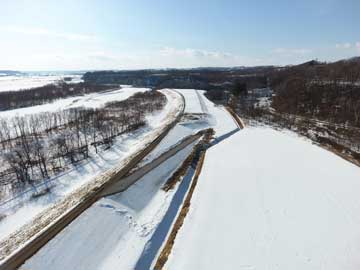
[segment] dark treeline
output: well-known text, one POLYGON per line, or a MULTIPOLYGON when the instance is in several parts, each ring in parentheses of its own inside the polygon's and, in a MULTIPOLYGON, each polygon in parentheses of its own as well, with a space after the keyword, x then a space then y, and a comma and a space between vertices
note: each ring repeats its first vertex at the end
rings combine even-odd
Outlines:
POLYGON ((0 181, 1 187, 10 186, 15 187, 34 183, 47 178, 63 170, 70 164, 74 164, 89 157, 91 148, 96 153, 101 149, 108 149, 113 143, 115 138, 124 133, 135 130, 146 124, 145 114, 161 109, 166 103, 166 97, 158 91, 150 91, 152 92, 137 93, 126 100, 107 103, 103 108, 94 109, 81 107, 57 112, 36 114, 29 116, 0 119, 0 162, 2 163, 0 175, 0 181))
POLYGON ((297 66, 286 68, 273 74, 271 78, 271 84, 275 94, 272 101, 272 107, 280 113, 285 113, 310 117, 337 123, 348 123, 356 126, 360 126, 360 62, 357 58, 349 60, 326 64, 313 61, 297 66))
POLYGON ((62 98, 87 94, 107 90, 115 86, 107 85, 101 85, 89 83, 68 84, 64 82, 60 82, 56 84, 51 84, 40 87, 30 89, 26 89, 17 91, 10 91, 0 92, 0 111, 19 108, 32 106, 39 105, 53 101, 57 99, 62 98))
POLYGON ((266 87, 267 80, 266 79, 268 74, 275 69, 271 66, 261 66, 257 67, 245 67, 223 68, 205 68, 183 69, 146 70, 120 71, 104 71, 88 72, 84 74, 83 78, 85 82, 105 84, 129 84, 141 87, 151 87, 159 89, 164 88, 189 88, 209 90, 215 90, 222 91, 230 88, 237 82, 246 83, 248 88, 266 87))

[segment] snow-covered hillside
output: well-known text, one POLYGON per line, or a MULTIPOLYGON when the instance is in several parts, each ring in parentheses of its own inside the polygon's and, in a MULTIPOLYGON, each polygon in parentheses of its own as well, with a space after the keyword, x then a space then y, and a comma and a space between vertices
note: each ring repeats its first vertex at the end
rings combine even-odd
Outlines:
POLYGON ((16 109, 4 111, 0 111, 0 117, 7 117, 28 115, 30 114, 46 112, 56 112, 56 111, 79 107, 97 108, 102 106, 108 102, 125 100, 136 93, 141 92, 149 91, 149 88, 143 88, 123 87, 123 88, 110 91, 89 94, 85 95, 59 99, 53 102, 35 106, 16 109))
POLYGON ((335 155, 295 135, 287 134, 267 128, 247 128, 210 148, 207 152, 202 172, 192 198, 190 210, 179 232, 165 269, 295 269, 338 269, 360 269, 360 204, 359 197, 360 183, 359 179, 360 169, 335 155))
POLYGON ((0 76, 0 92, 7 91, 15 91, 23 89, 27 89, 44 86, 45 85, 58 82, 60 80, 64 79, 65 77, 72 78, 71 83, 77 83, 82 81, 81 75, 53 75, 45 76, 38 75, 34 76, 0 76))

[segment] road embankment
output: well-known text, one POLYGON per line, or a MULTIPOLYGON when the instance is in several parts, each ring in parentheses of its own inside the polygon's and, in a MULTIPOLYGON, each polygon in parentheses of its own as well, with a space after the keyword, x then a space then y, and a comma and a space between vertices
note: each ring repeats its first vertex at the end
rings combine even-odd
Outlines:
MULTIPOLYGON (((158 270, 162 270, 167 261, 170 254, 175 243, 176 237, 183 224, 186 217, 190 209, 191 203, 191 199, 197 184, 199 176, 201 172, 205 157, 207 147, 198 151, 198 160, 196 164, 196 168, 194 176, 191 185, 181 208, 166 241, 163 246, 156 260, 155 264, 154 269, 158 270)), ((240 117, 230 108, 226 106, 226 109, 235 122, 239 129, 242 129, 246 127, 240 117)), ((166 185, 164 189, 166 190, 170 189, 173 184, 172 182, 178 181, 176 179, 177 174, 181 175, 187 169, 180 167, 179 171, 174 174, 174 180, 170 181, 168 185, 166 185)), ((209 145, 212 137, 213 133, 209 131, 209 133, 204 137, 203 141, 203 145, 209 145)), ((186 166, 191 160, 185 160, 183 165, 186 166)))
POLYGON ((155 148, 168 133, 179 121, 184 113, 185 103, 184 97, 180 94, 183 102, 178 114, 174 117, 172 121, 153 135, 155 139, 149 137, 141 149, 123 161, 115 168, 105 173, 92 182, 69 195, 65 199, 39 215, 33 220, 31 224, 27 224, 18 231, 0 243, 0 270, 11 270, 16 269, 48 242, 95 202, 98 200, 100 194, 126 175, 144 158, 155 148))

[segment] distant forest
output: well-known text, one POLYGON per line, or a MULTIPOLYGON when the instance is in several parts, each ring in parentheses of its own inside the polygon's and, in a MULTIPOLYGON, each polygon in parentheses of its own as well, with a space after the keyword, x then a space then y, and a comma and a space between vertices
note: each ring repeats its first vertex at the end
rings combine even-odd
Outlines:
POLYGON ((272 102, 272 106, 278 113, 285 113, 310 117, 337 123, 348 123, 352 125, 360 127, 360 59, 356 58, 327 64, 313 61, 301 65, 285 68, 279 71, 271 73, 271 86, 274 91, 274 96, 272 102))
POLYGON ((217 90, 221 93, 222 91, 230 89, 235 83, 240 81, 246 83, 249 88, 257 88, 266 87, 267 83, 267 75, 275 68, 271 66, 257 67, 220 68, 175 69, 155 70, 116 71, 104 71, 88 72, 83 75, 84 82, 106 84, 110 83, 115 84, 128 84, 141 87, 149 87, 158 89, 165 88, 178 88, 187 89, 191 88, 195 89, 212 90, 217 90))
POLYGON ((64 82, 60 82, 57 84, 50 84, 40 87, 33 88, 29 89, 25 89, 17 91, 10 91, 0 92, 0 111, 20 108, 25 107, 33 106, 51 102, 57 99, 87 94, 97 92, 108 90, 115 87, 114 85, 105 85, 83 82, 85 83, 69 84, 64 82))

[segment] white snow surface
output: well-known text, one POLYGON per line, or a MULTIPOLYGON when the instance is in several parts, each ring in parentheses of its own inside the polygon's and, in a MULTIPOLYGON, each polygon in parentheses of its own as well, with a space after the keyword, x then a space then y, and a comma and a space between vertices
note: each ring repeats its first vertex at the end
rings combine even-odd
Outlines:
POLYGON ((149 91, 149 88, 142 88, 124 87, 124 88, 96 93, 89 94, 85 95, 66 98, 57 100, 53 102, 35 106, 16 109, 4 111, 0 111, 0 117, 7 117, 20 116, 32 114, 36 113, 49 112, 53 112, 77 107, 81 107, 96 108, 104 106, 108 102, 125 100, 136 93, 141 92, 149 91))
POLYGON ((36 76, 0 76, 0 92, 9 91, 15 91, 23 89, 29 89, 42 86, 60 81, 66 77, 71 77, 73 80, 67 83, 77 83, 82 81, 81 75, 56 75, 42 76, 38 75, 36 76))
MULTIPOLYGON (((240 131, 227 111, 213 104, 203 96, 204 91, 178 90, 184 95, 186 102, 185 113, 199 118, 184 118, 147 158, 152 159, 183 138, 204 128, 213 127, 217 141, 206 153, 205 162, 192 198, 190 210, 178 234, 168 261, 164 268, 173 270, 194 269, 302 269, 351 270, 360 268, 360 235, 359 168, 335 155, 294 134, 277 131, 267 127, 249 128, 240 131)), ((160 188, 166 179, 177 167, 190 151, 189 147, 158 167, 124 192, 100 200, 85 212, 23 265, 23 269, 79 269, 133 269, 141 253, 161 221, 172 200, 174 191, 165 194, 160 188)), ((155 115, 151 122, 158 121, 155 115)))
MULTIPOLYGON (((168 101, 162 111, 146 116, 148 125, 133 133, 123 135, 118 137, 115 143, 109 150, 101 152, 73 169, 50 180, 48 185, 52 187, 51 192, 38 198, 31 198, 31 193, 28 192, 3 205, 0 205, 0 214, 7 216, 0 221, 0 240, 2 240, 28 222, 38 214, 62 199, 70 193, 116 165, 122 160, 134 153, 143 146, 142 139, 149 135, 155 130, 166 124, 169 120, 169 115, 177 111, 181 104, 181 100, 178 94, 167 90, 162 91, 166 96, 168 101)), ((138 88, 134 88, 133 92, 138 88)))
POLYGON ((191 89, 176 89, 176 91, 180 92, 184 97, 186 101, 186 104, 185 113, 204 113, 202 110, 198 96, 196 93, 197 90, 191 89))
MULTIPOLYGON (((146 164, 147 163, 175 145, 183 139, 198 132, 203 129, 214 128, 217 138, 227 134, 237 128, 235 123, 226 110, 222 107, 215 105, 204 96, 205 91, 201 90, 187 89, 171 89, 183 95, 185 100, 185 108, 184 112, 185 114, 181 121, 174 127, 160 143, 145 159, 140 165, 146 164)), ((170 90, 169 88, 164 90, 170 90)))
MULTIPOLYGON (((143 251, 154 234, 173 200, 174 193, 178 191, 178 186, 173 190, 166 193, 160 189, 166 180, 188 155, 192 149, 192 144, 174 156, 146 175, 124 192, 102 199, 85 212, 23 265, 23 269, 59 269, 70 268, 76 265, 76 269, 134 269, 143 251)), ((218 137, 236 129, 236 125, 227 112, 220 107, 215 106, 203 96, 203 90, 196 94, 195 90, 175 90, 185 95, 185 110, 199 115, 196 119, 184 117, 169 133, 156 148, 146 157, 146 164, 173 146, 184 138, 202 129, 212 127, 217 131, 218 137)))
POLYGON ((360 268, 360 206, 359 195, 360 189, 359 168, 335 155, 295 135, 278 131, 268 128, 247 128, 208 149, 202 171, 192 198, 190 210, 178 234, 168 261, 164 268, 173 270, 210 269, 299 269, 354 270, 360 268))
POLYGON ((101 199, 97 202, 47 244, 34 256, 27 261, 21 268, 34 270, 47 269, 57 270, 68 269, 86 270, 99 269, 134 269, 135 264, 142 252, 143 248, 162 219, 170 203, 175 191, 165 192, 161 188, 171 174, 182 162, 192 150, 193 145, 190 145, 144 176, 124 192, 101 199))
MULTIPOLYGON (((212 127, 215 131, 217 136, 221 136, 226 134, 233 130, 237 127, 233 119, 229 115, 229 114, 222 106, 218 106, 213 103, 204 96, 205 91, 201 90, 187 89, 175 89, 179 92, 184 96, 186 102, 185 113, 192 114, 203 114, 202 122, 207 121, 207 127, 212 127)), ((201 123, 204 128, 206 126, 202 123, 201 123)))

